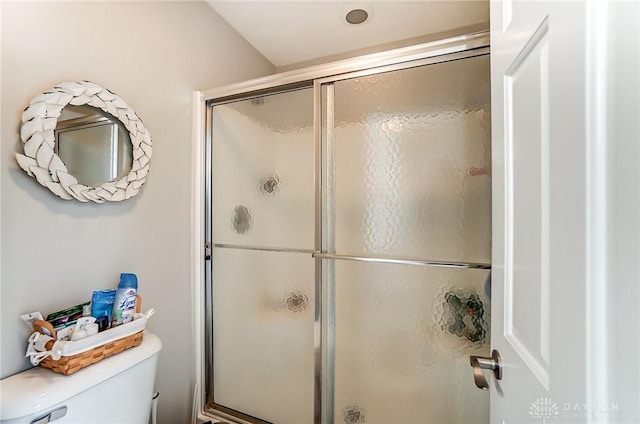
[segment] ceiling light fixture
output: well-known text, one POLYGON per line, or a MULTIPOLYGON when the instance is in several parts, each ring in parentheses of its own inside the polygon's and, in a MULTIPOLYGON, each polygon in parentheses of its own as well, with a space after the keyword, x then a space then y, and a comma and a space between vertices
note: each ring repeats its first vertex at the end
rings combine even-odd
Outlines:
POLYGON ((361 9, 353 9, 346 14, 345 18, 348 23, 354 25, 360 24, 364 22, 368 19, 368 14, 365 10, 361 9))

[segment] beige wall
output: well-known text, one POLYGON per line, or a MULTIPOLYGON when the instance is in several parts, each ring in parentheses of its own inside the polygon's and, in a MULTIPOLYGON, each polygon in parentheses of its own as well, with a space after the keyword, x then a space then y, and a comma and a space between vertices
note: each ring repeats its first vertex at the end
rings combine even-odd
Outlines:
POLYGON ((256 51, 203 2, 2 2, 0 7, 1 25, 1 243, 0 378, 30 367, 24 356, 27 330, 18 315, 38 310, 44 314, 88 300, 93 290, 115 286, 121 271, 137 273, 145 305, 158 311, 147 327, 163 341, 155 388, 160 392, 159 423, 181 423, 189 421, 194 378, 190 267, 191 263, 191 219, 192 92, 274 73, 274 67, 256 51), (15 164, 14 153, 20 149, 19 132, 20 115, 32 97, 61 81, 88 79, 116 92, 139 114, 152 136, 154 147, 149 178, 139 195, 129 201, 99 205, 60 200, 27 175, 15 164))

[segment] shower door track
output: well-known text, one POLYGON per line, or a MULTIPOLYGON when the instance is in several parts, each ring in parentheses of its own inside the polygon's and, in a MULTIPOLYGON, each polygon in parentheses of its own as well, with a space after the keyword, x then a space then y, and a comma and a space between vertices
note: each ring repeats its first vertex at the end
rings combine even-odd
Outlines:
POLYGON ((483 263, 426 260, 366 255, 349 255, 324 253, 320 251, 314 251, 310 249, 302 249, 275 247, 271 248, 257 246, 241 245, 221 243, 214 243, 213 246, 221 248, 262 251, 274 252, 303 253, 311 254, 312 258, 317 259, 346 260, 375 263, 385 263, 409 265, 428 266, 464 269, 491 269, 491 264, 483 263))
POLYGON ((318 252, 313 252, 312 257, 316 259, 345 260, 365 262, 376 263, 385 263, 409 265, 428 266, 452 268, 465 269, 491 269, 491 265, 486 263, 455 262, 451 261, 440 261, 398 258, 375 256, 333 254, 318 252))
POLYGON ((272 247, 274 248, 267 247, 253 246, 232 244, 220 243, 214 243, 213 246, 216 247, 231 249, 252 250, 259 251, 276 252, 299 253, 305 253, 312 254, 315 252, 313 250, 309 249, 284 248, 280 247, 272 247))
POLYGON ((204 315, 206 322, 204 346, 205 375, 204 394, 205 401, 204 410, 212 416, 244 424, 270 424, 265 421, 216 404, 213 395, 213 359, 212 301, 213 297, 211 247, 216 247, 310 254, 315 260, 314 367, 314 424, 333 424, 332 395, 323 391, 327 370, 323 365, 322 269, 324 260, 343 260, 466 269, 490 270, 492 265, 485 263, 462 262, 360 255, 333 254, 323 251, 322 214, 322 101, 320 93, 321 85, 344 79, 445 62, 489 54, 489 31, 475 33, 454 37, 327 64, 279 74, 202 92, 202 100, 205 104, 205 206, 205 256, 209 263, 205 263, 205 301, 207 305, 204 315), (271 248, 226 244, 214 244, 212 234, 212 208, 211 189, 213 106, 221 104, 310 87, 314 88, 315 163, 315 250, 280 248, 271 248))
POLYGON ((433 63, 438 63, 473 56, 472 51, 477 50, 484 50, 476 54, 485 54, 489 52, 489 31, 481 31, 468 34, 372 54, 316 66, 289 71, 201 92, 202 100, 209 105, 216 104, 221 104, 240 99, 249 99, 253 97, 260 97, 270 93, 281 92, 311 86, 314 81, 335 76, 339 79, 346 74, 392 66, 399 69, 433 63), (416 65, 407 65, 414 62, 416 65))

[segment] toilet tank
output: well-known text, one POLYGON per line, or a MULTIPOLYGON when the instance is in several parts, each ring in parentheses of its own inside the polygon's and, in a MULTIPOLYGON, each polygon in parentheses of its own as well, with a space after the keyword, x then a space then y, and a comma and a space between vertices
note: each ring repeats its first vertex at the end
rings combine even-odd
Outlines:
POLYGON ((48 369, 36 367, 0 380, 0 424, 38 424, 50 422, 72 424, 106 423, 111 424, 148 424, 151 407, 158 354, 162 346, 158 337, 145 330, 142 344, 110 357, 70 375, 57 374, 48 369))

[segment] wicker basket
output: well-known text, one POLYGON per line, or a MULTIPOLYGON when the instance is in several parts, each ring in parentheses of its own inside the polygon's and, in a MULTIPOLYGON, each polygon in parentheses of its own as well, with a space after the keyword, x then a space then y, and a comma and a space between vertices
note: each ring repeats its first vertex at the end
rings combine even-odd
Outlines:
POLYGON ((96 347, 85 352, 70 356, 63 356, 58 360, 54 360, 50 357, 47 357, 40 362, 40 366, 50 369, 54 372, 69 375, 74 373, 79 370, 132 347, 140 345, 143 338, 143 330, 136 333, 96 347))
POLYGON ((58 341, 49 337, 43 346, 37 342, 39 333, 33 333, 30 337, 26 356, 30 356, 32 364, 41 366, 60 374, 69 375, 109 357, 141 344, 143 339, 143 333, 148 319, 155 311, 151 308, 146 314, 138 313, 134 314, 133 320, 129 322, 81 339, 73 341, 62 340, 58 341))

